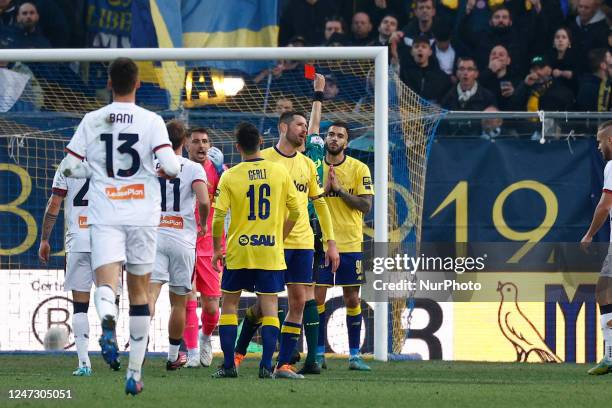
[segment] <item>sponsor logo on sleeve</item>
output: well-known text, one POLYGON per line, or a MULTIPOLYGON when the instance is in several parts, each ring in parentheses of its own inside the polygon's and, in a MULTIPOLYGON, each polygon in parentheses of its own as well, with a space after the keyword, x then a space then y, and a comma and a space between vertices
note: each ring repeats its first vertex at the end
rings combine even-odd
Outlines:
POLYGON ((105 191, 108 198, 112 200, 122 200, 141 199, 145 199, 145 189, 144 184, 133 184, 131 185, 127 185, 119 188, 115 187, 106 187, 105 191))
POLYGON ((87 217, 85 216, 79 216, 78 218, 78 222, 79 228, 85 229, 88 228, 87 219, 87 217))
POLYGON ((363 177, 362 182, 363 185, 366 190, 371 190, 371 188, 372 182, 370 177, 363 177))

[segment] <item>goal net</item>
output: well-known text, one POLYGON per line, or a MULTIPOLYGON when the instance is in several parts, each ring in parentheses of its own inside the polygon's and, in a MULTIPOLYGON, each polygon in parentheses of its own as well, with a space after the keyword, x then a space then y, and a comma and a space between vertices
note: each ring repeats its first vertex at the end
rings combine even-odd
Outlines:
MULTIPOLYGON (((391 69, 388 73, 387 100, 382 124, 376 124, 377 80, 373 51, 354 53, 324 49, 286 50, 292 54, 280 60, 282 49, 272 49, 268 69, 251 75, 231 69, 219 70, 201 59, 236 59, 236 50, 223 50, 203 50, 183 60, 171 54, 174 50, 149 50, 160 62, 138 57, 142 84, 137 93, 137 103, 160 114, 165 119, 181 119, 190 127, 209 128, 212 144, 223 151, 228 167, 237 164, 241 159, 234 147, 232 131, 239 122, 248 121, 258 126, 264 136, 265 147, 272 146, 278 138, 277 120, 282 109, 291 109, 309 114, 312 106, 313 84, 304 77, 304 62, 313 65, 326 79, 321 128, 322 134, 333 120, 347 121, 352 136, 347 153, 369 165, 376 187, 383 185, 387 191, 377 190, 376 195, 385 195, 385 206, 364 216, 364 240, 371 243, 381 216, 389 226, 382 236, 390 242, 420 243, 426 165, 429 151, 442 110, 422 100, 402 83, 391 69), (386 161, 385 183, 376 177, 376 160, 386 161), (379 138, 388 136, 388 153, 379 149, 379 138)), ((42 56, 35 50, 29 50, 30 57, 0 51, 0 60, 9 62, 8 68, 0 68, 0 223, 4 226, 0 233, 0 326, 0 350, 41 350, 45 332, 53 325, 70 325, 70 294, 63 291, 64 264, 62 214, 59 218, 51 238, 52 256, 48 265, 41 265, 37 255, 39 230, 55 171, 64 154, 64 148, 84 114, 110 102, 111 96, 106 88, 106 70, 110 60, 112 50, 76 50, 62 60, 57 56, 42 56)), ((409 295, 381 305, 367 300, 363 301, 362 353, 374 353, 375 341, 385 341, 384 359, 387 353, 407 353, 406 343, 414 302, 409 295), (385 318, 381 327, 374 318, 376 308, 385 318)), ((348 354, 348 343, 341 287, 327 291, 327 352, 348 354)), ((167 346, 167 324, 169 305, 166 287, 159 299, 151 333, 150 351, 165 351, 167 346)), ((97 349, 97 318, 92 306, 89 310, 92 327, 91 350, 97 349)), ((118 328, 119 341, 127 340, 127 319, 121 319, 118 328)), ((255 298, 244 296, 240 306, 240 318, 255 298)), ((121 304, 122 315, 127 316, 127 293, 124 288, 121 304)), ((213 346, 220 351, 218 339, 214 336, 213 346)), ((256 337, 250 350, 259 350, 256 337)), ((148 51, 132 50, 127 56, 148 51)), ((286 309, 286 300, 283 296, 280 307, 286 309)))

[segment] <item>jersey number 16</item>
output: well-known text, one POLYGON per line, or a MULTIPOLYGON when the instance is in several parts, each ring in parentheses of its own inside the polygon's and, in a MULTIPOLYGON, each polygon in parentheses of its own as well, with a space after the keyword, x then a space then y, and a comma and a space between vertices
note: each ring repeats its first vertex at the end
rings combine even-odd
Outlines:
POLYGON ((258 215, 259 219, 265 220, 269 217, 270 213, 270 201, 267 199, 270 195, 270 188, 269 184, 261 184, 259 187, 257 197, 256 192, 255 185, 251 184, 249 187, 248 191, 246 195, 249 200, 249 214, 247 218, 249 221, 256 220, 258 215), (255 205, 256 201, 258 204, 258 213, 256 216, 255 209, 255 205))

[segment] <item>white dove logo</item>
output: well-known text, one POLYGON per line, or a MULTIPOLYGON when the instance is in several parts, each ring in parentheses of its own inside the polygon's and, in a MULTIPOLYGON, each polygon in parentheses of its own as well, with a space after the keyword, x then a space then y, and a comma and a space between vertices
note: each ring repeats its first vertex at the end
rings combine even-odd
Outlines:
POLYGON ((542 362, 561 363, 561 359, 554 353, 549 348, 545 343, 542 337, 530 320, 525 316, 518 306, 517 299, 518 290, 516 285, 510 282, 504 283, 498 282, 497 290, 501 295, 501 301, 498 313, 498 324, 503 334, 512 344, 516 351, 517 357, 516 362, 526 362, 528 357, 531 352, 535 352, 542 362))

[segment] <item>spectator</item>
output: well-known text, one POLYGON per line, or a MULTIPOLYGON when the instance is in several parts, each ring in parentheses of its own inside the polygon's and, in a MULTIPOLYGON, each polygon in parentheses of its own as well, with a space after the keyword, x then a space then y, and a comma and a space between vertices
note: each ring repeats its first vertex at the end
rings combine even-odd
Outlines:
MULTIPOLYGON (((451 33, 452 27, 446 24, 436 24, 433 29, 434 41, 433 51, 438 62, 440 69, 448 75, 452 77, 458 50, 457 45, 451 41, 451 33)), ((453 81, 457 78, 451 77, 453 81)))
POLYGON ((336 77, 332 74, 326 74, 325 77, 325 84, 323 94, 325 100, 331 100, 336 99, 340 91, 337 81, 336 77))
POLYGON ((605 15, 600 9, 601 0, 577 0, 577 16, 570 26, 574 40, 574 44, 578 50, 578 54, 586 56, 589 51, 596 48, 607 48, 607 39, 609 28, 605 15))
POLYGON ((291 38, 297 36, 304 37, 307 46, 317 45, 323 43, 324 39, 323 29, 326 17, 336 14, 334 5, 330 1, 308 0, 290 0, 284 9, 281 14, 279 25, 279 46, 286 46, 291 38))
POLYGON ((524 65, 521 62, 526 54, 527 41, 522 45, 518 30, 517 28, 513 27, 513 22, 508 8, 501 6, 492 11, 488 29, 484 32, 476 33, 470 31, 469 27, 471 23, 469 18, 470 14, 466 11, 466 15, 460 20, 459 27, 459 33, 460 37, 474 54, 477 64, 481 69, 487 66, 490 52, 495 45, 503 45, 509 53, 516 66, 518 71, 522 71, 524 65))
POLYGON ((557 79, 552 77, 552 70, 551 65, 543 56, 537 56, 532 59, 530 66, 530 72, 518 87, 515 92, 513 104, 516 110, 526 110, 532 112, 543 110, 548 111, 566 111, 571 109, 574 104, 574 96, 571 90, 565 86, 557 79))
MULTIPOLYGON (((482 129, 480 137, 487 140, 495 139, 501 135, 501 127, 503 123, 502 119, 498 117, 484 117, 481 121, 481 127, 482 129)), ((498 112, 497 108, 493 107, 489 107, 484 110, 484 112, 498 112)))
POLYGON ((288 112, 293 111, 293 106, 292 102, 289 98, 285 97, 281 97, 277 100, 276 105, 276 107, 275 112, 279 114, 280 115, 285 112, 288 112))
POLYGON ((446 94, 442 100, 442 106, 447 109, 451 110, 472 111, 482 111, 491 106, 495 106, 496 102, 493 94, 485 88, 479 85, 478 81, 479 73, 475 59, 471 57, 459 57, 457 65, 456 73, 459 83, 446 94))
POLYGON ((434 23, 434 18, 436 14, 436 10, 434 0, 416 0, 415 14, 415 18, 410 21, 401 31, 405 46, 411 47, 412 43, 415 38, 425 36, 430 39, 434 38, 432 30, 434 23))
POLYGON ((448 92, 452 85, 450 77, 438 68, 437 64, 431 64, 430 59, 432 55, 432 49, 427 37, 423 36, 415 39, 411 48, 411 53, 414 63, 412 64, 403 64, 400 68, 400 78, 406 85, 423 98, 435 103, 439 104, 444 95, 448 92))
POLYGON ((325 43, 328 43, 333 34, 344 34, 345 30, 344 29, 344 22, 342 17, 336 16, 332 16, 327 18, 325 22, 324 31, 324 35, 325 43))
POLYGON ((35 4, 31 2, 24 2, 19 6, 17 14, 17 26, 13 33, 15 39, 14 44, 14 48, 50 48, 51 46, 47 38, 43 36, 38 27, 39 15, 35 4))
POLYGON ((13 0, 0 0, 0 26, 11 26, 16 24, 16 20, 17 8, 13 0))
POLYGON ((511 58, 506 48, 502 45, 497 45, 490 51, 488 67, 482 73, 480 80, 481 84, 495 95, 500 110, 505 111, 512 110, 512 98, 516 87, 521 80, 511 74, 511 58))
POLYGON ((572 48, 572 40, 571 31, 567 28, 564 27, 557 29, 554 35, 553 48, 548 51, 546 55, 547 60, 550 62, 553 69, 552 74, 554 78, 558 78, 563 84, 571 89, 575 94, 577 91, 577 77, 579 61, 574 48, 572 48))
POLYGON ((351 28, 351 41, 352 45, 357 46, 364 46, 372 44, 372 26, 369 15, 363 12, 358 12, 353 16, 351 28))
POLYGON ((349 38, 344 34, 338 33, 333 33, 329 39, 324 45, 325 46, 331 47, 338 46, 346 46, 351 45, 350 42, 349 38))
POLYGON ((407 13, 406 0, 356 0, 356 10, 366 12, 370 17, 374 26, 379 26, 383 19, 390 14, 395 15, 398 19, 398 27, 402 27, 406 22, 407 13))
POLYGON ((588 59, 591 73, 581 76, 580 85, 576 100, 576 106, 577 110, 584 111, 598 112, 609 111, 611 107, 611 85, 610 80, 612 72, 612 55, 604 48, 591 50, 588 55, 588 59))
POLYGON ((392 15, 386 15, 381 21, 378 27, 378 38, 374 41, 372 45, 377 46, 388 46, 392 34, 396 32, 398 28, 398 20, 396 16, 392 15))

